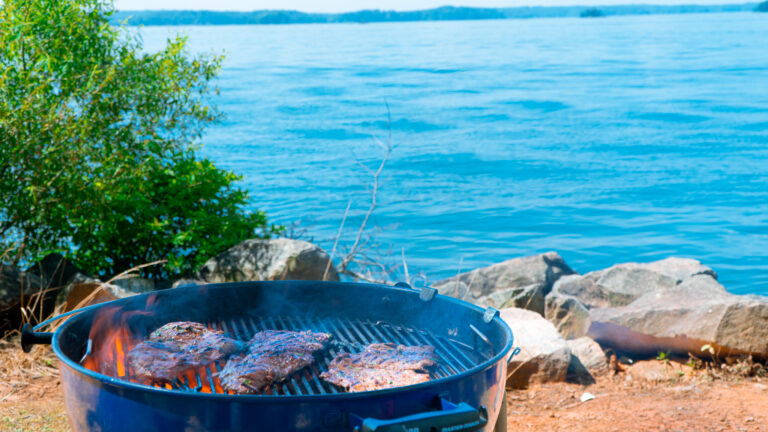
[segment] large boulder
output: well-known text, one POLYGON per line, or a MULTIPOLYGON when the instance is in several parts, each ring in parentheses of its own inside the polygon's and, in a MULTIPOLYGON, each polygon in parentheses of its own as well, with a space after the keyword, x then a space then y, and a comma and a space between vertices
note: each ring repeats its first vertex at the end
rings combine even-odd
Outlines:
POLYGON ((524 309, 531 310, 543 315, 545 307, 544 302, 545 296, 544 291, 546 286, 542 284, 532 284, 527 286, 504 289, 478 299, 475 302, 480 305, 489 306, 499 309, 514 307, 524 309))
POLYGON ((155 283, 153 280, 139 277, 124 277, 126 278, 115 279, 111 284, 116 285, 126 291, 132 293, 143 293, 153 291, 155 290, 155 283))
POLYGON ((40 277, 30 273, 24 272, 13 266, 0 263, 0 337, 8 330, 13 330, 19 327, 22 321, 21 308, 23 300, 24 305, 28 304, 32 296, 39 295, 44 290, 45 286, 43 281, 40 277))
POLYGON ((579 362, 593 375, 598 375, 607 372, 608 368, 608 360, 604 352, 598 343, 588 337, 581 337, 581 338, 565 341, 571 350, 572 356, 578 358, 579 362))
POLYGON ((709 267, 705 266, 696 260, 692 259, 674 257, 670 257, 665 259, 645 264, 639 264, 646 268, 676 279, 679 284, 691 277, 698 275, 708 275, 717 280, 716 272, 709 267))
POLYGON ((666 259, 649 263, 627 263, 615 265, 607 269, 591 272, 584 275, 567 275, 557 280, 545 301, 545 315, 567 338, 576 338, 586 335, 586 331, 589 327, 589 320, 585 312, 597 308, 608 308, 628 305, 645 294, 673 289, 679 284, 697 275, 706 275, 716 279, 716 274, 711 268, 704 266, 696 260, 670 257, 666 259))
POLYGON ((590 325, 589 310, 578 300, 575 297, 550 293, 545 300, 545 316, 556 328, 561 335, 566 339, 573 339, 582 337, 587 334, 590 325))
POLYGON ((201 285, 205 284, 205 282, 195 279, 181 279, 174 281, 171 287, 171 288, 175 288, 192 285, 201 285))
POLYGON ((571 350, 552 324, 535 312, 518 308, 509 308, 500 310, 500 316, 513 330, 515 346, 520 348, 520 352, 513 358, 508 367, 507 386, 513 388, 525 388, 532 383, 558 382, 565 381, 571 359, 571 350))
POLYGON ((639 354, 653 355, 661 351, 683 354, 700 353, 702 345, 710 344, 718 355, 750 354, 760 358, 768 358, 768 297, 756 296, 741 296, 730 294, 710 274, 697 274, 671 289, 661 290, 647 293, 630 304, 624 306, 591 310, 589 335, 602 345, 639 354))
POLYGON ((39 276, 43 280, 45 285, 50 288, 66 286, 77 274, 83 274, 82 270, 58 253, 52 253, 47 255, 42 259, 28 268, 25 272, 39 276))
POLYGON ((282 238, 268 240, 258 239, 247 240, 208 260, 198 273, 198 279, 212 283, 247 281, 256 280, 322 280, 339 281, 339 276, 327 253, 317 246, 311 243, 304 241, 282 238))
POLYGON ((607 269, 591 272, 584 275, 573 275, 559 279, 552 289, 555 294, 573 296, 590 309, 595 308, 614 307, 627 305, 646 293, 660 291, 669 289, 696 275, 709 275, 716 280, 716 273, 696 260, 670 257, 666 259, 649 263, 626 263, 615 265, 607 269))
POLYGON ((558 279, 564 275, 575 273, 556 252, 548 252, 543 254, 513 259, 475 270, 450 278, 436 282, 433 286, 442 294, 468 300, 474 303, 501 308, 512 306, 529 309, 544 314, 544 298, 558 279))
POLYGON ((57 302, 63 305, 63 310, 67 311, 95 304, 132 296, 146 292, 140 285, 126 285, 126 287, 122 287, 115 284, 110 284, 83 274, 76 274, 68 284, 60 291, 57 302))

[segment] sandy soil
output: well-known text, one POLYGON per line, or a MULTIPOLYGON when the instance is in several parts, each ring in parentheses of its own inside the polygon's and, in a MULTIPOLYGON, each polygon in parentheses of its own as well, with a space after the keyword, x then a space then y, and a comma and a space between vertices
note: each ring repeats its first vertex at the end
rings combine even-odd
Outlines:
MULTIPOLYGON (((715 379, 703 373, 696 376, 649 381, 634 377, 629 372, 599 377, 597 383, 589 386, 561 383, 534 386, 526 390, 508 390, 508 431, 768 431, 768 379, 731 377, 715 379), (586 392, 594 395, 594 399, 584 402, 579 399, 586 392)), ((22 354, 16 342, 0 341, 0 431, 37 431, 66 432, 69 428, 55 358, 48 347, 36 347, 31 355, 22 354)))
POLYGON ((627 379, 625 373, 616 376, 598 378, 598 382, 588 387, 572 384, 548 384, 527 389, 508 392, 508 427, 511 431, 768 431, 768 381, 754 378, 745 379, 674 381, 651 382, 627 379), (582 403, 580 399, 586 391, 595 398, 582 403))

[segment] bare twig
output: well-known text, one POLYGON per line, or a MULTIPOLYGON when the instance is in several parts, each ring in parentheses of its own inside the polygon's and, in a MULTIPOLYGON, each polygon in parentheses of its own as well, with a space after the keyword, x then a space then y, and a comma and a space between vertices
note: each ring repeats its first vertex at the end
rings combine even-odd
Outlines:
POLYGON ((331 253, 322 278, 323 281, 327 280, 327 276, 335 254, 339 239, 340 239, 347 216, 352 203, 350 199, 347 206, 343 217, 336 237, 332 248, 331 253))
POLYGON ((455 294, 454 297, 458 297, 459 293, 460 275, 461 273, 463 262, 463 254, 460 258, 460 261, 458 267, 456 278, 455 294))
POLYGON ((404 248, 401 248, 401 252, 403 268, 404 270, 405 282, 410 285, 411 283, 408 267, 405 255, 404 248))
MULTIPOLYGON (((384 153, 375 171, 358 160, 358 164, 367 172, 372 176, 372 184, 370 192, 371 199, 370 204, 356 233, 354 241, 344 257, 342 258, 338 268, 340 273, 345 274, 354 278, 371 282, 382 282, 362 272, 350 269, 350 265, 354 263, 360 266, 365 267, 372 264, 376 264, 384 271, 386 271, 386 267, 365 258, 365 251, 369 246, 371 241, 372 235, 366 231, 371 217, 378 204, 378 195, 380 184, 380 176, 390 156, 392 148, 391 139, 391 112, 389 106, 385 101, 387 112, 387 118, 388 132, 386 142, 382 142, 373 132, 372 136, 377 145, 383 149, 384 153)), ((338 234, 337 241, 341 234, 341 226, 338 234)))
POLYGON ((462 296, 461 300, 464 300, 467 296, 471 292, 472 286, 479 272, 478 273, 477 271, 473 273, 472 277, 469 282, 469 283, 465 292, 462 296))

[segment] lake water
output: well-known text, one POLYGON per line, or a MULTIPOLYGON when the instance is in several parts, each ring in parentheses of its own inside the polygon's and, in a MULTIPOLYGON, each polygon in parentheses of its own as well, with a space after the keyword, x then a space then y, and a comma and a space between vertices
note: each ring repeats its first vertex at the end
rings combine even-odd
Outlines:
POLYGON ((205 136, 203 153, 224 167, 246 176, 242 184, 252 192, 257 208, 266 210, 273 221, 287 224, 299 220, 309 236, 329 250, 349 201, 353 202, 341 243, 349 244, 367 206, 370 177, 357 161, 373 167, 381 154, 371 134, 384 138, 391 128, 393 151, 383 173, 374 223, 382 229, 377 238, 385 261, 400 262, 403 249, 412 274, 422 270, 432 281, 514 257, 556 249, 575 270, 583 273, 627 261, 650 261, 673 255, 696 258, 715 269, 726 287, 734 293, 768 293, 768 14, 735 13, 727 14, 633 16, 598 19, 566 19, 270 26, 152 27, 141 29, 147 49, 156 49, 170 33, 184 32, 194 52, 226 51, 217 104, 229 117, 205 136), (385 100, 392 112, 389 128, 385 100))

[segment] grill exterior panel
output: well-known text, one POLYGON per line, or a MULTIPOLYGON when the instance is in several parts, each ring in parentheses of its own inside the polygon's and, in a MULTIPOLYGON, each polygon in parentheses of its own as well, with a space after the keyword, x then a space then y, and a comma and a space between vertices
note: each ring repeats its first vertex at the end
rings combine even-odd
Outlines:
MULTIPOLYGON (((274 385, 260 395, 233 395, 224 393, 215 374, 223 368, 223 361, 175 379, 169 388, 152 387, 84 369, 79 363, 88 346, 88 331, 98 309, 87 311, 67 321, 54 334, 52 347, 61 361, 60 369, 70 423, 75 431, 286 431, 353 431, 367 419, 392 419, 440 410, 448 402, 451 406, 463 403, 486 412, 487 424, 452 430, 493 430, 503 405, 508 356, 512 343, 511 331, 500 319, 473 305, 439 295, 424 301, 417 290, 369 284, 281 281, 214 285, 182 288, 160 292, 151 315, 129 323, 133 332, 148 332, 167 322, 181 320, 204 322, 239 339, 247 340, 254 332, 267 329, 312 330, 330 332, 338 342, 315 365, 294 375, 286 382, 274 385), (318 378, 339 351, 354 352, 373 342, 392 342, 405 345, 432 345, 441 359, 431 381, 415 385, 360 393, 346 393, 318 378), (237 302, 226 301, 234 296, 237 302)), ((129 311, 142 309, 147 302, 144 295, 109 303, 129 311)))
POLYGON ((353 431, 353 417, 393 418, 439 409, 437 395, 448 400, 461 401, 473 406, 485 406, 490 420, 495 420, 502 408, 506 370, 506 363, 495 363, 485 370, 467 377, 456 377, 436 381, 425 388, 407 387, 376 392, 323 394, 312 396, 271 397, 222 395, 208 395, 200 393, 161 389, 148 390, 137 385, 128 385, 115 379, 98 379, 87 377, 67 365, 60 367, 68 414, 74 431, 135 431, 159 432, 182 431, 283 431, 288 432, 353 431))

